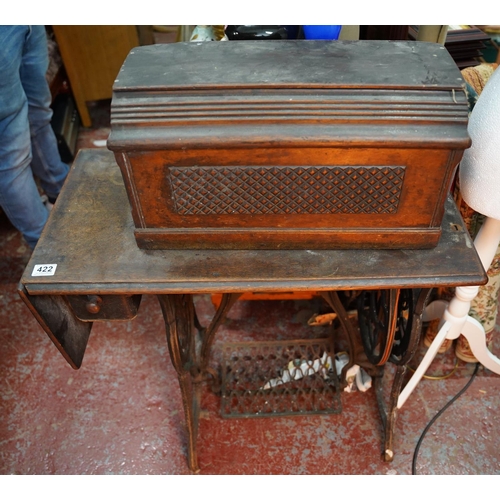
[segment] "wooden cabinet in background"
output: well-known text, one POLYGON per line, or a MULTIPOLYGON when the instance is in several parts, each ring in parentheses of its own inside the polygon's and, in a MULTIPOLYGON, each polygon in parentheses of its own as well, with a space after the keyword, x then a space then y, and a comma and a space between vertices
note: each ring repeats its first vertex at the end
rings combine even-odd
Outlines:
POLYGON ((129 51, 140 44, 136 26, 98 26, 80 26, 52 25, 53 29, 71 86, 83 126, 88 127, 92 125, 91 119, 86 102, 112 98, 112 85, 129 51))

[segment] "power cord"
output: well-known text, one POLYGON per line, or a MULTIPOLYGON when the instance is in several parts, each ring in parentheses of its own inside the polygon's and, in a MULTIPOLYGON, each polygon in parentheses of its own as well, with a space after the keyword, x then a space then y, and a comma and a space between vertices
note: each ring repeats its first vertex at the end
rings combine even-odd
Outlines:
POLYGON ((472 383, 476 376, 480 365, 480 363, 476 363, 474 371, 470 379, 464 387, 442 408, 431 420, 427 425, 421 435, 417 443, 414 453, 412 463, 412 475, 417 475, 416 468, 416 464, 419 450, 423 440, 426 434, 435 421, 467 390, 472 383))

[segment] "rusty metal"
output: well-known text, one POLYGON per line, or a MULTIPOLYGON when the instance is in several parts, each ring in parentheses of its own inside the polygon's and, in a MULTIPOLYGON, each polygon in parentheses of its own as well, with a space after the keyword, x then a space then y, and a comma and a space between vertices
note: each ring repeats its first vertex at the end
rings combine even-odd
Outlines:
POLYGON ((337 291, 322 291, 320 294, 333 310, 336 314, 348 342, 348 347, 349 361, 342 369, 340 379, 344 387, 346 384, 347 372, 354 364, 354 359, 356 348, 355 338, 356 336, 356 330, 350 319, 349 313, 346 310, 341 300, 337 291))
POLYGON ((394 443, 394 430, 398 413, 397 406, 397 399, 400 393, 407 367, 404 365, 397 365, 389 397, 389 401, 387 405, 384 396, 384 392, 382 382, 382 377, 374 379, 374 386, 378 405, 384 429, 384 438, 382 456, 385 462, 392 462, 394 455, 394 443))
POLYGON ((420 342, 423 312, 430 295, 431 289, 415 289, 413 290, 401 290, 401 293, 398 316, 406 318, 405 322, 400 321, 401 330, 398 335, 402 336, 401 348, 393 349, 390 360, 396 367, 388 402, 385 401, 382 381, 383 373, 374 379, 374 386, 378 405, 384 428, 384 439, 382 457, 387 462, 392 462, 394 454, 393 449, 394 430, 398 412, 397 407, 397 402, 407 370, 407 365, 414 355, 420 342))
POLYGON ((171 361, 178 376, 188 436, 187 451, 188 465, 193 472, 199 472, 197 452, 196 446, 199 420, 200 398, 200 384, 194 381, 193 373, 196 374, 198 365, 196 353, 195 312, 192 294, 166 294, 157 296, 163 315, 165 324, 167 341, 171 361))
POLYGON ((221 374, 221 414, 223 418, 280 416, 341 413, 340 386, 335 367, 333 343, 332 338, 303 340, 229 343, 223 344, 221 374))

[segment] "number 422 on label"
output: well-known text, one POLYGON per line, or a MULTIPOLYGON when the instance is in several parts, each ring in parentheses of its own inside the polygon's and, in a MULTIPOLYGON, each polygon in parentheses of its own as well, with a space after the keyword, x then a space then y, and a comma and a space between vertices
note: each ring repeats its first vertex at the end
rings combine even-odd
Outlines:
POLYGON ((57 267, 57 264, 35 264, 32 272, 31 276, 50 276, 54 275, 57 267))

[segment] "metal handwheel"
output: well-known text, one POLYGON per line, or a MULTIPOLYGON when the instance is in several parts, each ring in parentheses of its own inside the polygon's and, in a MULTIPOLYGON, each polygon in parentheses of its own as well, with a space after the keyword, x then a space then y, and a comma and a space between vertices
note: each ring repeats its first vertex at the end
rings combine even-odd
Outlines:
POLYGON ((414 306, 414 293, 413 289, 404 289, 400 291, 397 307, 397 319, 396 328, 389 360, 396 364, 400 364, 401 361, 405 356, 409 347, 410 338, 413 326, 414 306))
MULTIPOLYGON (((400 289, 395 289, 384 290, 363 291, 359 296, 357 302, 359 328, 362 342, 367 358, 373 365, 380 366, 385 364, 391 355, 396 338, 397 352, 396 356, 400 356, 400 348, 404 348, 404 344, 408 342, 408 335, 404 335, 408 330, 408 319, 399 308, 400 289)), ((407 310, 408 298, 406 296, 401 302, 407 310)))

